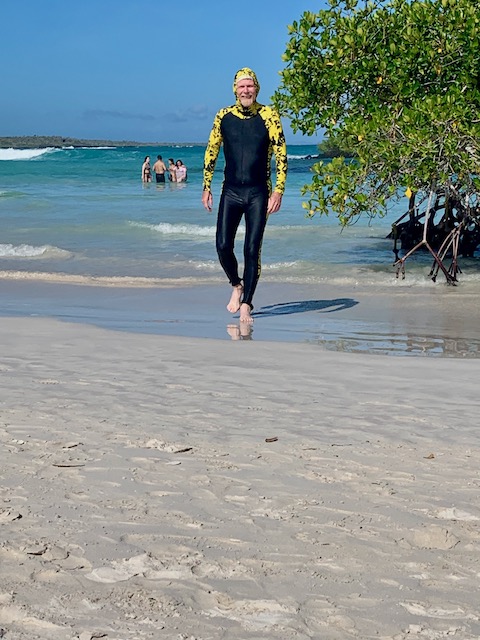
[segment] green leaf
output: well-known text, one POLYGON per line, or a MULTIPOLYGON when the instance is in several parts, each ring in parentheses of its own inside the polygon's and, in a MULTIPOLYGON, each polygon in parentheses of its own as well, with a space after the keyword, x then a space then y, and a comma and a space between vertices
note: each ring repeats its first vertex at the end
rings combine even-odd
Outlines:
POLYGON ((328 135, 328 145, 340 152, 348 149, 349 158, 344 154, 328 163, 314 165, 311 185, 305 185, 308 213, 336 214, 341 224, 348 224, 362 215, 383 215, 388 199, 406 185, 417 191, 428 190, 432 183, 469 194, 477 193, 480 171, 480 17, 476 3, 471 0, 383 0, 359 3, 355 0, 330 0, 330 9, 316 13, 306 12, 291 27, 284 57, 285 67, 281 72, 281 84, 273 99, 281 114, 291 119, 293 129, 311 135, 324 128, 328 135))

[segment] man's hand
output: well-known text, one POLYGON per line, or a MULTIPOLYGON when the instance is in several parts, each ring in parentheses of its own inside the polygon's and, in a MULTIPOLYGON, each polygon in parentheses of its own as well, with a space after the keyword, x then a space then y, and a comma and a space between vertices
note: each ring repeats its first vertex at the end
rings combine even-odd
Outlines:
POLYGON ((204 190, 202 194, 202 202, 205 209, 210 212, 212 211, 213 201, 213 197, 211 192, 206 190, 204 190))
POLYGON ((281 206, 282 198, 282 194, 281 194, 277 192, 273 192, 268 201, 267 212, 267 214, 275 213, 278 212, 281 206))

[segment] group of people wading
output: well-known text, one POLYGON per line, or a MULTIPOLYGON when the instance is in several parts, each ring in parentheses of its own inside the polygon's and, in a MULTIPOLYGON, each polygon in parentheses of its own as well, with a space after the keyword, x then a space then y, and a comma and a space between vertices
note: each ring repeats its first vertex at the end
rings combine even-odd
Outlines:
POLYGON ((157 155, 157 159, 152 168, 150 162, 150 156, 146 156, 143 163, 141 172, 142 182, 147 183, 152 182, 152 169, 155 176, 156 183, 166 183, 166 174, 168 174, 168 180, 171 182, 187 182, 187 168, 180 159, 175 162, 173 158, 168 159, 169 164, 167 168, 164 162, 161 155, 157 155))

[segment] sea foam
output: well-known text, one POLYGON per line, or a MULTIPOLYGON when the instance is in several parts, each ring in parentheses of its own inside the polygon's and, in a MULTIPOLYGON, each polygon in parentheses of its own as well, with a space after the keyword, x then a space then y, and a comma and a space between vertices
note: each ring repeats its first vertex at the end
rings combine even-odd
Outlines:
POLYGON ((16 149, 12 148, 4 149, 0 149, 0 160, 29 160, 34 159, 53 152, 57 151, 57 149, 52 147, 37 149, 16 149))
POLYGON ((65 258, 71 255, 68 251, 49 245, 37 246, 33 246, 26 244, 17 245, 7 244, 0 244, 0 258, 36 258, 40 257, 53 258, 65 258))
POLYGON ((313 159, 317 159, 320 157, 319 154, 307 154, 301 155, 291 154, 287 154, 287 159, 290 160, 304 160, 309 159, 307 160, 313 159))
POLYGON ((151 224, 143 223, 131 222, 131 225, 139 227, 146 228, 164 235, 178 235, 202 237, 214 237, 216 232, 215 227, 211 226, 204 226, 192 224, 168 223, 151 224))

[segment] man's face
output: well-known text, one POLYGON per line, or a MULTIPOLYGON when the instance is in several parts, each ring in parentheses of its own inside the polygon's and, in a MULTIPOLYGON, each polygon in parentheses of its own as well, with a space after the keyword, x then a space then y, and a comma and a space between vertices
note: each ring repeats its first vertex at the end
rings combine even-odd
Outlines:
POLYGON ((237 82, 237 95, 239 100, 243 107, 249 107, 255 102, 256 98, 256 88, 254 83, 252 79, 246 78, 248 79, 243 79, 237 82))

